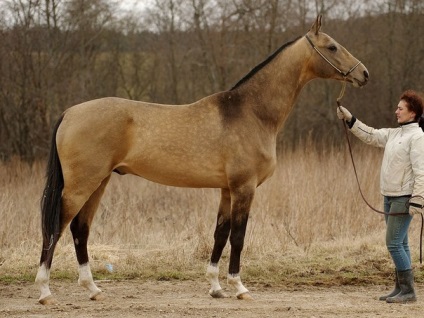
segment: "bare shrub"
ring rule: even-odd
[[[347,151],[334,149],[324,152],[313,150],[306,145],[300,150],[282,153],[274,176],[258,189],[249,219],[246,236],[243,263],[249,272],[264,278],[270,271],[287,277],[311,270],[311,266],[325,272],[343,268],[350,268],[356,264],[362,263],[369,269],[390,269],[390,261],[384,245],[384,218],[370,210],[360,198]],[[149,182],[137,177],[114,175],[106,191],[93,223],[89,243],[92,267],[95,273],[106,273],[105,264],[112,263],[117,273],[130,276],[177,276],[181,273],[202,273],[210,255],[220,194],[219,189],[189,189],[168,187]],[[31,166],[18,160],[0,164],[0,275],[9,276],[35,275],[41,244],[39,202],[44,180],[44,164],[38,163]],[[376,208],[382,208],[378,185],[381,150],[366,147],[355,149],[355,156],[362,188],[368,199]],[[69,271],[75,275],[77,265],[70,232],[66,231],[57,248],[52,271]],[[413,222],[411,230],[411,244],[414,258],[418,252],[419,223]],[[228,244],[222,258],[223,265],[227,263],[229,251]]]

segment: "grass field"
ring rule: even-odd
[[[306,147],[280,155],[278,167],[272,178],[259,187],[250,214],[242,260],[242,276],[245,281],[269,284],[299,284],[314,285],[391,283],[386,279],[393,269],[384,241],[384,218],[369,209],[361,199],[348,155],[345,150],[313,151]],[[132,176],[113,175],[92,226],[89,244],[92,271],[95,278],[148,278],[162,280],[203,278],[213,243],[213,234],[220,193],[219,189],[190,189],[166,187]],[[10,281],[33,280],[37,270],[41,247],[41,237],[39,204],[44,181],[44,163],[36,163],[31,166],[17,160],[0,164],[0,281],[6,283]],[[382,208],[379,186],[379,170],[382,151],[368,147],[358,147],[354,153],[362,188],[369,202],[377,208]],[[77,275],[77,264],[69,229],[58,243],[53,263],[52,278],[76,279]],[[414,266],[418,268],[420,223],[416,217],[411,226],[410,237]],[[230,247],[226,246],[221,263],[221,274],[225,276]],[[423,276],[416,272],[416,281],[423,281]],[[112,264],[113,272],[108,271],[105,264]]]

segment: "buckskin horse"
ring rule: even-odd
[[[62,115],[54,128],[47,170],[47,179],[41,202],[41,212],[43,240],[40,264],[35,281],[40,290],[39,303],[46,304],[55,302],[49,287],[50,272],[55,247],[65,228],[70,224],[79,267],[79,284],[88,289],[92,301],[101,298],[101,291],[94,282],[90,268],[87,244],[91,224],[103,193],[112,173],[136,175],[161,184],[180,187],[209,188],[221,188],[221,196],[214,235],[214,244],[206,275],[211,285],[210,296],[217,298],[226,297],[218,280],[218,265],[223,249],[229,237],[231,247],[227,283],[235,288],[237,299],[253,298],[240,280],[240,260],[249,213],[256,188],[272,175],[276,165],[276,148],[277,136],[292,109],[303,86],[314,78],[322,78],[350,82],[356,87],[366,85],[369,75],[364,65],[327,34],[320,32],[322,16],[318,16],[307,34],[283,45],[265,60],[254,68],[231,89],[213,94],[190,104],[182,105],[164,105],[110,97],[93,100],[68,108]]]

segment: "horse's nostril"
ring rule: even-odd
[[[366,71],[363,72],[365,77],[366,78],[368,79],[369,77],[369,73]]]

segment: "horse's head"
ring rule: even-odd
[[[363,86],[368,82],[369,76],[368,70],[366,68],[361,62],[352,55],[341,45],[325,33],[320,32],[322,15],[319,15],[309,31],[305,36],[305,41],[309,42],[308,45],[312,51],[311,64],[310,63],[311,69],[315,76],[322,78],[330,78],[338,80],[345,80],[352,83],[356,87]]]

